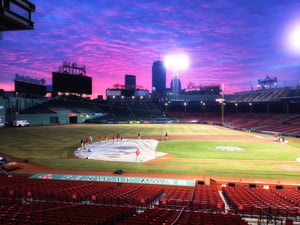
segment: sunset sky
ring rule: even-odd
[[[156,60],[163,59],[166,54],[177,53],[184,53],[189,57],[190,63],[189,68],[181,71],[180,78],[184,89],[189,81],[196,85],[205,84],[224,84],[226,93],[256,89],[257,79],[263,79],[267,75],[278,78],[278,87],[295,86],[300,78],[300,1],[294,0],[213,0],[209,1],[189,0],[174,0],[170,1],[156,0],[83,0],[40,1],[31,0],[36,6],[36,11],[33,15],[35,30],[26,31],[4,32],[0,41],[0,88],[8,91],[14,89],[13,78],[17,74],[39,79],[45,78],[47,86],[52,83],[51,78],[53,71],[57,71],[63,61],[85,65],[87,69],[87,75],[93,77],[93,96],[104,95],[107,88],[111,88],[115,84],[124,84],[124,74],[136,75],[137,84],[151,92],[152,79],[151,75],[152,63]],[[167,72],[167,87],[169,87],[172,76],[172,71]]]

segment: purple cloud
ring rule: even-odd
[[[0,43],[0,74],[1,88],[8,90],[13,89],[12,80],[15,73],[46,79],[47,84],[51,84],[51,73],[57,70],[63,61],[75,62],[87,66],[87,74],[93,77],[93,95],[105,94],[105,89],[111,87],[116,83],[124,83],[124,74],[133,74],[137,76],[137,84],[151,91],[151,69],[153,61],[164,57],[168,52],[185,51],[190,57],[190,68],[181,72],[180,77],[184,89],[189,81],[196,84],[219,83],[224,83],[226,92],[230,93],[243,90],[250,90],[251,86],[256,86],[257,79],[263,78],[268,74],[278,77],[279,84],[295,84],[299,78],[299,55],[292,55],[287,49],[285,38],[288,28],[294,21],[300,18],[297,10],[300,6],[300,2],[291,0],[282,2],[274,0],[266,1],[257,0],[245,3],[238,0],[228,1],[221,0],[205,2],[190,0],[172,1],[172,5],[166,1],[139,1],[127,0],[119,2],[105,0],[97,2],[73,0],[66,0],[58,4],[53,1],[40,1],[35,3],[37,9],[33,17],[35,24],[35,30],[29,31],[5,32]],[[167,85],[169,85],[173,74],[168,70]]]

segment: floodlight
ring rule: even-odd
[[[300,21],[298,21],[288,27],[288,30],[286,36],[286,44],[288,49],[293,53],[299,54],[300,52]]]
[[[166,55],[164,59],[164,63],[166,67],[171,69],[177,71],[185,69],[187,69],[189,65],[189,60],[188,56],[182,53],[176,53],[178,54]]]
[[[293,29],[290,33],[289,38],[290,44],[293,49],[297,51],[300,51],[300,25],[299,25]]]

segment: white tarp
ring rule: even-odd
[[[156,152],[156,149],[159,142],[154,139],[124,139],[122,140],[110,140],[98,142],[94,142],[91,144],[78,148],[75,152],[75,156],[79,158],[84,158],[89,159],[111,161],[136,162],[143,162],[148,161],[154,159],[159,156],[167,154],[166,153]],[[137,159],[136,152],[137,149],[139,149],[140,153],[139,157]]]

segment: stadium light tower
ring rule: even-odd
[[[179,91],[180,87],[180,84],[179,75],[181,71],[188,68],[189,66],[189,59],[187,55],[182,53],[179,53],[175,54],[170,54],[165,56],[164,61],[166,68],[172,70],[172,85],[173,91]]]
[[[235,103],[235,108],[237,110],[235,110],[237,114],[238,110],[238,103]]]
[[[165,112],[167,116],[167,111],[168,103],[167,101],[165,104]]]
[[[187,116],[187,102],[184,102],[184,107],[185,119]]]

